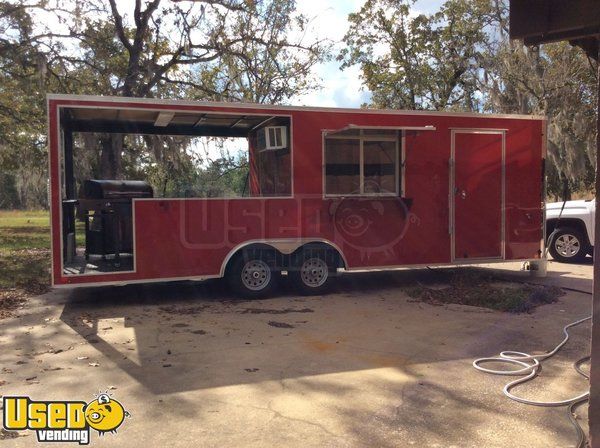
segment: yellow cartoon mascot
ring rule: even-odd
[[[100,393],[97,398],[86,405],[85,410],[85,417],[90,427],[98,431],[99,435],[103,435],[107,432],[116,433],[117,428],[121,425],[126,417],[130,417],[129,412],[125,410],[121,404],[107,393]]]

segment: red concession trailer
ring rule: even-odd
[[[182,280],[199,280],[227,276],[239,291],[255,297],[269,292],[282,274],[287,273],[304,293],[322,291],[336,271],[498,262],[514,260],[533,261],[543,259],[543,195],[546,122],[543,117],[442,112],[326,108],[61,95],[48,96],[53,285],[91,285]],[[192,191],[179,197],[160,197],[160,192],[142,179],[79,179],[74,136],[88,133],[239,138],[248,147],[248,173],[242,197],[196,197]]]

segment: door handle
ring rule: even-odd
[[[467,194],[466,190],[462,190],[457,187],[455,189],[455,195],[460,196],[461,199],[466,199],[467,195]]]

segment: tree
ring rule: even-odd
[[[593,188],[595,168],[595,127],[597,84],[597,75],[596,63],[588,59],[583,51],[566,43],[549,44],[530,48],[517,41],[510,41],[508,33],[508,10],[506,2],[498,0],[494,4],[491,24],[493,28],[479,61],[480,90],[484,96],[485,110],[491,112],[533,114],[548,116],[548,158],[547,162],[548,193],[556,198],[562,198],[564,187],[567,186],[567,198],[574,191],[588,192]]]
[[[0,84],[0,120],[21,136],[26,122],[37,125],[24,133],[45,145],[45,92],[134,96],[268,102],[284,102],[294,95],[315,88],[316,82],[310,75],[312,67],[326,56],[328,43],[305,35],[307,19],[296,13],[294,0],[203,0],[192,2],[161,0],[135,1],[130,11],[115,0],[35,0],[17,3],[0,0],[0,76],[11,82]],[[134,159],[126,153],[132,149],[121,135],[100,136],[99,174],[105,178],[118,178],[129,169],[125,164]],[[10,107],[1,108],[3,96],[22,105],[34,119],[18,121]],[[159,163],[170,163],[167,145],[144,149]],[[19,148],[13,145],[3,150],[2,160],[16,158]],[[19,83],[19,79],[26,80],[15,87],[9,83]],[[84,139],[84,144],[91,144],[90,139]],[[19,73],[9,67],[19,67]],[[166,151],[159,157],[156,151]]]
[[[357,64],[361,67],[363,83],[372,93],[371,105],[376,107],[416,109],[476,109],[478,103],[473,72],[479,47],[486,38],[482,23],[488,20],[488,2],[481,0],[449,0],[438,13],[428,16],[423,14],[415,16],[411,13],[414,0],[368,0],[358,13],[349,14],[350,27],[343,40],[347,47],[339,54],[338,59],[343,62],[342,69]]]
[[[0,2],[0,170],[2,177],[0,184],[0,207],[33,207],[46,203],[46,155],[45,132],[46,119],[44,115],[45,101],[43,94],[46,88],[45,63],[44,57],[32,42],[31,37],[33,25],[30,15],[18,7],[6,2]]]
[[[207,66],[206,70],[192,74],[191,79],[183,80],[181,84],[192,87],[190,92],[203,99],[228,100],[275,104],[286,103],[292,97],[318,88],[318,81],[312,73],[312,68],[318,63],[328,58],[330,43],[325,40],[313,39],[310,44],[305,44],[308,20],[305,16],[295,14],[295,3],[287,0],[268,1],[254,4],[257,14],[238,14],[234,21],[232,34],[242,36],[239,42],[233,43],[230,51],[225,52]],[[291,40],[290,31],[299,37]]]
[[[91,92],[125,96],[152,97],[192,95],[206,99],[240,99],[240,90],[264,91],[258,95],[251,93],[259,100],[270,97],[265,91],[282,89],[276,96],[283,101],[314,86],[305,81],[312,67],[326,56],[327,42],[306,37],[307,18],[295,12],[294,0],[198,0],[194,1],[136,0],[132,10],[127,10],[115,0],[42,0],[37,3],[14,5],[3,0],[0,5],[6,12],[4,34],[11,35],[17,28],[26,30],[27,37],[12,43],[16,49],[28,43],[45,59],[47,72],[59,79],[62,92]],[[254,81],[240,81],[241,70]],[[219,85],[209,82],[216,73],[221,81]],[[39,10],[43,10],[48,23],[42,23]]]

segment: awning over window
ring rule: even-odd
[[[421,126],[367,126],[351,124],[342,128],[334,130],[323,130],[326,136],[331,135],[340,134],[355,135],[359,135],[363,130],[372,131],[435,131],[436,129],[433,125]]]

